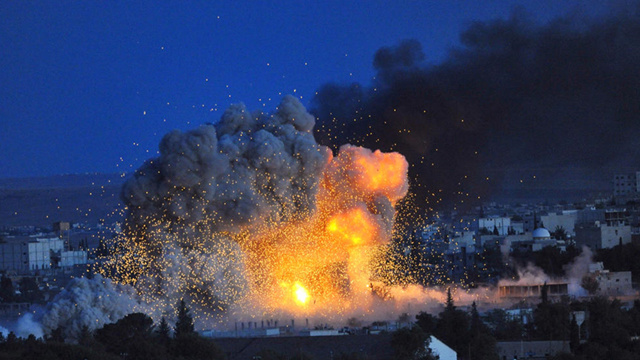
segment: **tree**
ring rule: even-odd
[[[541,293],[541,301],[534,311],[534,321],[537,338],[541,340],[568,340],[570,320],[568,304],[563,302],[551,303],[548,298],[548,287],[546,283],[542,286]]]
[[[447,291],[447,297],[445,305],[445,311],[455,311],[456,308],[453,300],[451,292],[451,288],[448,288]]]
[[[15,298],[15,290],[12,282],[10,278],[4,275],[0,281],[0,302],[13,302]]]
[[[93,333],[89,330],[88,326],[84,325],[81,329],[80,333],[78,337],[78,344],[80,345],[89,347],[93,345],[95,341],[93,335]]]
[[[177,338],[194,334],[194,325],[193,320],[185,303],[183,298],[181,299],[178,305],[178,317],[175,326],[175,337]]]
[[[567,238],[567,233],[565,229],[561,226],[556,226],[555,230],[553,234],[556,239],[561,240],[566,240]]]
[[[475,360],[499,360],[499,356],[497,350],[496,343],[497,345],[496,339],[487,332],[482,332],[472,337],[469,347],[469,351],[473,356],[472,358]]]
[[[469,352],[473,354],[473,359],[484,360],[497,360],[498,358],[496,343],[496,339],[490,335],[488,329],[480,317],[475,301],[472,304],[471,312],[470,337]]]
[[[156,330],[156,334],[161,344],[165,345],[166,346],[169,344],[170,340],[170,328],[164,316],[163,316],[157,329]]]
[[[402,328],[393,333],[391,341],[391,345],[394,350],[396,359],[401,360],[425,360],[438,359],[437,355],[434,355],[429,347],[430,337],[418,326],[410,328]]]
[[[445,304],[445,308],[439,315],[436,329],[434,335],[457,352],[461,354],[468,352],[469,328],[469,323],[468,314],[464,311],[458,310],[455,305],[451,293],[451,288],[447,292],[447,299]]]
[[[54,342],[63,343],[65,339],[64,334],[64,327],[60,326],[55,329],[51,331],[51,333],[47,336],[45,336],[45,341],[49,343],[50,342]]]
[[[416,315],[416,323],[425,333],[429,335],[433,334],[436,328],[437,324],[437,318],[430,314],[422,311]]]
[[[588,274],[582,278],[581,283],[581,287],[585,289],[589,294],[590,295],[595,295],[597,292],[599,288],[599,283],[595,277]]]
[[[153,320],[145,314],[139,313],[132,313],[112,324],[106,324],[103,328],[96,330],[95,339],[105,346],[106,351],[118,355],[126,353],[128,360],[141,359],[139,360],[154,359],[159,359],[165,357],[164,349],[154,344],[152,340],[153,328]]]
[[[224,359],[224,354],[213,340],[204,338],[194,332],[176,338],[175,346],[173,349],[173,355],[176,357],[182,357],[191,360],[201,360]]]
[[[470,332],[472,337],[477,335],[482,331],[484,330],[483,324],[478,311],[477,306],[475,301],[472,302],[471,315]]]

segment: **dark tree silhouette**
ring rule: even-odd
[[[175,337],[178,338],[189,335],[194,334],[194,325],[193,320],[185,303],[183,298],[181,299],[178,305],[178,317],[175,326]]]

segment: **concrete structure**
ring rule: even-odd
[[[530,284],[526,285],[514,284],[506,284],[504,285],[499,285],[499,296],[505,298],[519,298],[540,297],[542,288],[545,284]],[[568,283],[548,283],[547,286],[548,291],[547,293],[549,297],[557,297],[568,294]]]
[[[545,227],[551,231],[555,232],[557,228],[563,228],[569,236],[575,236],[575,225],[578,220],[578,210],[565,210],[562,211],[541,216],[541,220]]]
[[[569,341],[510,341],[508,342],[497,342],[496,346],[498,352],[499,358],[503,360],[522,359],[546,359],[560,352],[570,352]]]
[[[51,238],[39,237],[20,237],[14,238],[8,237],[6,243],[0,244],[0,270],[5,271],[15,271],[19,273],[25,273],[31,271],[50,269],[52,266],[51,254],[60,254],[64,247],[63,240],[56,237]]]
[[[0,271],[13,271],[19,274],[25,274],[31,272],[42,270],[46,270],[57,267],[71,267],[75,265],[87,263],[87,251],[64,251],[64,240],[57,237],[35,237],[10,237],[6,238],[6,243],[0,244]]]
[[[637,196],[640,192],[640,171],[636,171],[635,173],[625,174],[617,174],[613,176],[613,190],[614,196],[618,197]]]
[[[63,250],[64,246],[63,240],[56,237],[53,238],[36,238],[35,241],[31,241],[26,244],[28,253],[29,270],[42,270],[51,268],[52,266],[51,253],[59,253]]]
[[[346,335],[346,333],[342,333],[335,329],[311,329],[307,330],[303,330],[298,333],[302,336],[309,336],[313,337],[320,336],[341,336]]]
[[[269,337],[280,336],[281,334],[280,328],[260,328],[256,329],[250,329],[225,331],[207,330],[200,332],[201,336],[212,338],[252,338]]]
[[[605,248],[611,248],[617,245],[621,245],[631,243],[631,226],[627,225],[617,225],[611,226],[597,222],[592,224],[576,225],[576,233],[575,242],[578,247],[587,246],[593,250]]]
[[[508,235],[511,225],[511,219],[508,217],[504,217],[493,216],[489,217],[485,217],[478,220],[478,229],[485,229],[492,233],[497,229],[498,235],[503,236]]]
[[[24,273],[29,271],[29,262],[28,251],[24,242],[11,242],[0,244],[0,271],[14,271],[18,273]]]
[[[67,267],[72,267],[76,265],[87,264],[88,260],[86,251],[62,251],[61,253],[59,266],[64,268]]]
[[[589,273],[588,275],[595,279],[598,283],[598,293],[603,295],[614,296],[628,295],[633,293],[632,282],[632,276],[631,271],[611,272],[605,269],[602,262],[599,262],[589,265]]]

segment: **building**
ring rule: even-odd
[[[25,273],[29,271],[29,262],[28,251],[25,244],[22,242],[12,242],[14,241],[0,244],[0,271],[14,271],[18,273]]]
[[[499,296],[503,298],[522,298],[539,297],[541,296],[542,288],[545,284],[529,284],[525,285],[517,284],[512,284],[508,285],[499,285]],[[547,293],[549,297],[558,297],[564,295],[568,295],[568,283],[548,283],[547,286]]]
[[[602,262],[598,262],[589,265],[589,276],[596,280],[598,284],[598,293],[602,295],[614,296],[627,295],[633,293],[632,282],[632,276],[631,271],[611,272],[605,269]]]
[[[611,248],[615,246],[631,243],[631,225],[615,225],[611,226],[598,222],[590,224],[582,224],[576,226],[576,233],[575,242],[578,247],[587,246],[593,250],[605,248]]]
[[[508,217],[504,217],[493,216],[489,217],[483,217],[478,220],[478,227],[480,230],[484,229],[489,232],[494,233],[496,230],[498,235],[504,236],[509,234],[511,226],[511,219]]]
[[[614,175],[613,180],[613,192],[615,197],[634,197],[640,194],[640,171],[636,171],[635,173],[623,174],[618,174]]]
[[[20,274],[60,267],[70,267],[75,265],[87,263],[87,251],[64,251],[64,240],[57,237],[44,237],[40,236],[9,237],[5,239],[5,243],[0,244],[0,271],[11,271]]]
[[[284,358],[301,357],[306,356],[315,359],[334,359],[349,356],[365,359],[382,360],[392,359],[395,355],[391,343],[392,334],[387,333],[378,335],[323,336],[294,336],[247,338],[229,338],[217,342],[228,360],[249,360],[258,359],[263,352],[268,351],[280,355]],[[433,352],[438,354],[441,360],[457,360],[457,353],[432,335],[429,347]]]
[[[573,237],[575,234],[575,225],[578,220],[578,210],[566,210],[541,216],[541,220],[545,227],[555,232],[557,228],[561,228],[565,230],[566,234]]]
[[[551,239],[551,235],[549,231],[547,229],[540,227],[541,228],[537,228],[533,231],[532,236],[533,241],[538,241],[547,240]]]
[[[440,360],[457,360],[457,353],[451,348],[442,342],[434,336],[430,336],[430,343],[429,347],[434,354],[438,355]]]
[[[61,253],[59,266],[65,268],[88,263],[88,256],[87,251],[62,251]]]

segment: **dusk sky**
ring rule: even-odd
[[[459,46],[459,34],[474,22],[509,17],[515,8],[528,14],[533,21],[543,24],[559,16],[575,15],[593,17],[612,10],[608,1],[526,1],[286,1],[264,2],[211,1],[188,2],[4,1],[0,3],[0,85],[0,177],[23,177],[92,172],[111,173],[132,171],[148,158],[155,156],[159,139],[171,129],[189,130],[204,122],[216,122],[230,103],[244,102],[250,109],[263,109],[270,113],[285,94],[294,94],[307,106],[318,87],[328,82],[369,84],[374,75],[373,56],[379,48],[394,45],[405,39],[415,39],[421,43],[428,63],[437,64],[447,59],[449,49]]]

